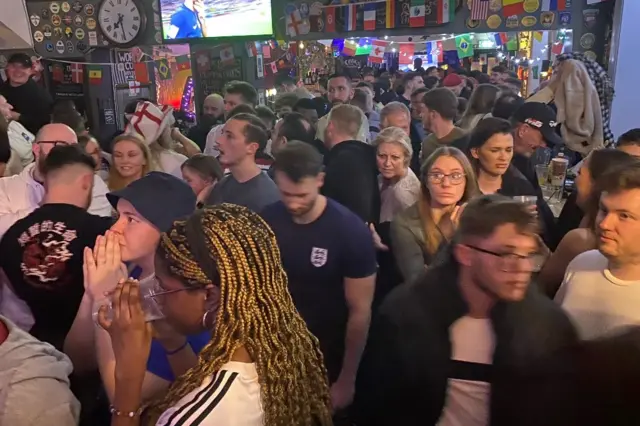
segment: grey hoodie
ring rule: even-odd
[[[0,426],[77,426],[79,421],[80,405],[70,390],[68,377],[72,370],[72,365],[68,357],[50,345],[37,340],[17,327],[7,319],[0,315],[0,320],[6,325],[9,332],[7,339],[0,346]]]

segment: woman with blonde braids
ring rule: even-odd
[[[198,211],[187,221],[176,221],[170,231],[162,236],[155,261],[155,270],[159,288],[154,298],[160,303],[167,320],[177,331],[189,334],[211,329],[213,338],[200,354],[198,364],[175,382],[162,401],[148,408],[145,424],[161,426],[188,425],[210,426],[233,425],[299,426],[331,425],[331,415],[329,389],[318,341],[310,333],[294,306],[287,288],[287,277],[281,265],[280,254],[274,234],[258,215],[243,207],[229,204],[223,204]],[[129,281],[118,283],[113,296],[114,320],[107,319],[103,308],[98,321],[110,333],[116,359],[116,389],[112,411],[112,426],[137,426],[141,424],[141,389],[152,333],[150,324],[145,323],[137,282]]]

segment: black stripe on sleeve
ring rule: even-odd
[[[166,426],[172,425],[177,426],[184,425],[187,419],[191,416],[201,407],[202,407],[211,396],[219,387],[223,381],[226,373],[226,371],[224,370],[219,372],[219,373],[215,380],[208,386],[198,393],[199,396],[204,392],[206,392],[204,396],[198,401],[195,397],[190,404],[192,406],[185,412],[186,406],[183,407],[171,416],[172,418],[166,424]],[[175,423],[171,423],[175,420]]]
[[[454,379],[472,381],[492,383],[493,367],[491,364],[485,364],[462,361],[454,360],[450,360],[449,379]]]
[[[190,426],[199,426],[216,407],[224,397],[227,393],[229,389],[238,375],[238,373],[234,371],[228,379],[220,392],[202,413],[192,422]]]

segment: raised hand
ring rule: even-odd
[[[127,272],[126,267],[121,259],[120,245],[114,232],[107,231],[106,236],[98,236],[93,251],[87,247],[84,251],[84,260],[83,264],[85,292],[95,301],[103,299],[106,293],[111,292],[119,281],[127,278]]]

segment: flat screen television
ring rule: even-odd
[[[165,41],[185,42],[196,39],[241,37],[249,39],[253,38],[268,37],[273,34],[273,24],[271,6],[272,0],[160,0],[160,7],[162,19],[163,37]]]

